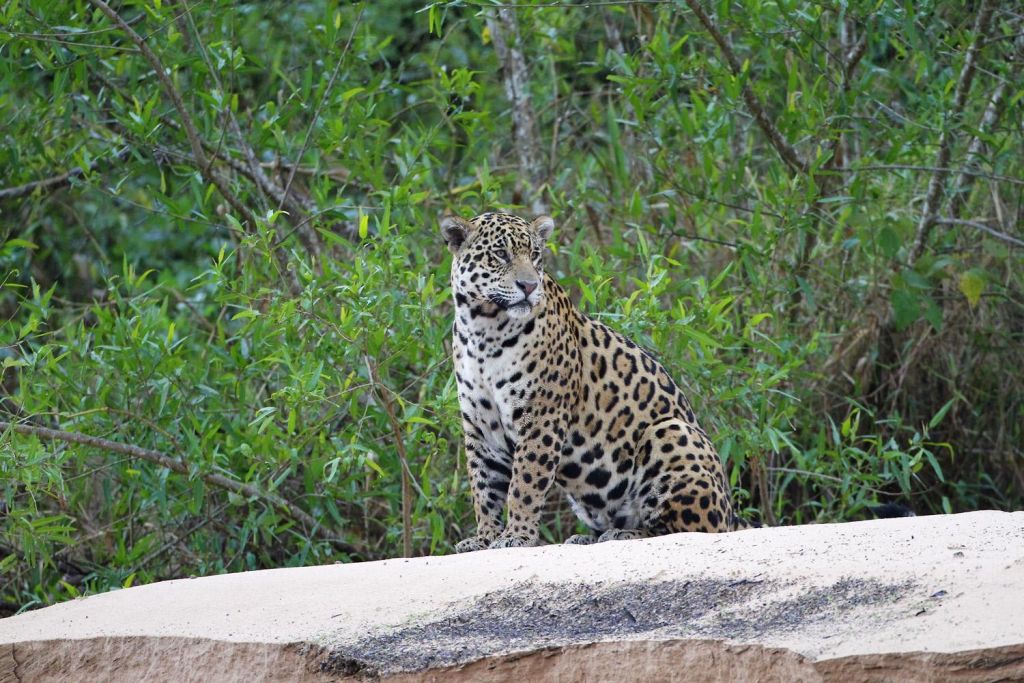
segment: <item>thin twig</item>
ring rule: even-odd
[[[337,550],[348,553],[355,551],[350,545],[341,541],[336,533],[324,526],[310,515],[275,493],[264,491],[254,485],[242,483],[215,473],[195,474],[187,463],[158,451],[129,444],[125,444],[76,432],[52,429],[25,424],[0,421],[0,430],[12,430],[21,434],[31,435],[46,441],[55,441],[84,445],[142,460],[186,476],[196,476],[209,484],[247,498],[260,500],[283,512],[288,517],[304,526],[306,530],[331,543]]]
[[[80,167],[75,167],[68,171],[43,179],[8,188],[0,188],[0,201],[20,198],[31,194],[38,190],[45,192],[50,192],[61,188],[70,184],[73,179],[80,177],[87,172]],[[88,172],[94,171],[101,164],[110,161],[117,161],[126,157],[130,151],[129,147],[124,147],[113,155],[110,159],[104,158],[97,158],[88,165]]]
[[[519,174],[517,190],[522,191],[526,185],[536,194],[543,181],[542,172],[541,148],[532,98],[529,91],[530,75],[523,49],[517,16],[513,10],[503,6],[497,6],[485,16],[497,57],[501,65],[501,75],[506,97],[510,105],[513,128],[512,136],[515,141],[514,149],[517,156]],[[542,195],[534,194],[531,208],[534,214],[544,213],[548,209]]]
[[[614,12],[605,9],[601,12],[609,49],[625,61],[629,55],[623,43]],[[652,176],[652,169],[646,154],[628,154],[630,169],[639,180],[649,182]],[[622,148],[626,150],[632,150],[637,148],[637,134],[632,125],[623,126],[622,137]],[[635,122],[638,118],[631,100],[627,96],[622,103],[624,118]],[[549,156],[549,164],[553,167],[556,162],[557,156],[553,138],[552,150]]]
[[[244,135],[231,106],[224,106],[222,111],[248,165],[249,172],[245,175],[252,180],[263,195],[271,197],[278,202],[278,206],[287,206],[289,213],[289,219],[293,222],[300,220],[307,214],[310,208],[309,202],[304,202],[287,194],[267,177],[257,160],[255,152]],[[191,10],[183,1],[185,22],[194,36],[194,41],[212,79],[225,99],[229,98],[217,71],[213,65],[193,19]],[[319,254],[319,247],[314,233],[310,231],[299,231],[298,235],[303,245],[310,254],[316,258]],[[274,225],[279,242],[283,230],[279,223]],[[219,157],[232,158],[227,153],[222,154],[219,148],[213,154]]]
[[[1024,179],[990,173],[970,168],[957,168],[907,164],[871,164],[852,167],[830,169],[831,172],[848,173],[856,173],[864,171],[875,171],[904,170],[933,173],[955,173],[992,180],[1009,184],[1024,186]]]
[[[111,26],[90,30],[51,32],[17,32],[6,29],[0,29],[0,33],[4,33],[8,35],[20,38],[27,38],[31,39],[40,38],[51,38],[74,37],[89,35],[94,35],[119,30],[119,27]],[[146,16],[145,12],[141,12],[136,17],[126,22],[130,25],[136,24]]]
[[[288,197],[296,172],[296,168],[302,163],[302,158],[308,147],[313,129],[319,118],[321,110],[327,100],[350,48],[365,11],[365,3],[360,9],[341,54],[335,56],[336,64],[330,78],[307,127],[301,148],[290,171],[284,187],[283,194],[278,206],[279,212],[284,204],[284,199]]]
[[[239,159],[205,140],[202,140],[203,147],[215,159],[224,163],[234,171],[252,182],[276,201],[281,201],[284,197],[283,190],[261,170],[281,167],[294,168],[294,164],[279,161],[258,163],[258,173],[251,168],[249,162]],[[309,213],[315,210],[314,204],[306,198],[293,192],[289,197],[286,205],[294,215],[290,215],[291,220],[308,222],[310,218]],[[315,176],[322,175],[344,182],[348,182],[347,169],[337,168],[323,172],[311,167],[300,167],[296,169],[298,173]],[[159,152],[196,163],[195,158],[187,152],[152,143],[138,138],[138,145],[150,145]],[[159,116],[161,123],[172,129],[181,131],[181,127],[174,119],[164,116]],[[113,83],[98,75],[109,88],[121,90]],[[121,130],[119,134],[123,136],[132,135],[127,131]],[[354,228],[350,234],[356,234]]]
[[[158,548],[155,549],[141,559],[136,561],[132,566],[131,571],[136,572],[143,568],[156,558],[175,546],[181,543],[194,533],[201,529],[212,521],[219,518],[228,505],[228,503],[224,503],[219,506],[210,514],[205,515],[184,532],[179,534],[168,532],[168,534],[171,538]]]
[[[810,167],[799,155],[793,146],[789,143],[770,118],[752,86],[752,78],[748,75],[744,77],[741,63],[733,51],[730,43],[704,9],[698,0],[684,0],[718,45],[734,76],[743,81],[742,94],[758,125],[768,137],[772,145],[783,160],[792,170],[806,174]]]
[[[990,0],[982,0],[980,5],[972,31],[974,38],[967,52],[954,94],[954,100],[947,115],[950,125],[944,128],[940,134],[935,166],[941,169],[947,167],[950,159],[955,124],[962,115],[975,74],[977,58],[984,40],[992,14],[992,5]],[[942,198],[945,180],[947,175],[946,171],[937,171],[932,176],[913,244],[907,259],[908,265],[912,266],[923,253],[929,235],[935,223]]]
[[[226,100],[230,101],[230,96],[226,91],[220,78],[209,57],[208,53],[196,27],[187,0],[182,1],[183,10],[182,17],[187,26],[195,36],[195,44],[209,74],[221,95]],[[229,104],[220,108],[226,116],[232,132],[235,136],[244,156],[249,163],[255,181],[262,173],[255,158],[255,154],[243,135],[232,108]],[[261,192],[265,192],[267,185],[256,180],[256,185]],[[189,32],[185,31],[183,35],[188,38]]]
[[[996,87],[990,97],[977,132],[972,138],[968,146],[965,163],[965,167],[958,177],[953,194],[950,200],[949,212],[953,218],[959,218],[966,205],[971,188],[977,176],[969,172],[976,163],[985,146],[984,136],[992,129],[1002,112],[1004,98],[1008,88],[1007,81],[1002,81]]]
[[[819,188],[818,195],[811,210],[816,215],[812,229],[805,234],[794,270],[794,280],[797,284],[806,279],[814,251],[817,246],[822,225],[828,214],[830,207],[825,204],[833,194],[838,176],[829,175],[829,171],[844,166],[847,160],[842,156],[844,135],[841,126],[827,142],[826,147],[828,157],[822,169],[816,173],[814,179]],[[853,73],[866,52],[868,31],[864,30],[856,44],[843,57],[839,101],[844,103],[850,92]],[[804,299],[804,287],[796,286],[792,289],[789,316],[794,321],[798,311],[798,304]]]
[[[364,356],[364,360],[373,385],[373,390],[383,407],[392,429],[394,439],[401,466],[401,484],[403,536],[403,557],[412,557],[411,485],[412,475],[409,465],[400,423],[398,422],[393,403],[387,393],[381,389],[382,385],[376,368],[368,356]]]
[[[672,233],[674,236],[689,240],[705,242],[718,245],[725,246],[735,249],[739,248],[739,244],[735,242],[705,237],[681,231],[677,231]]]
[[[219,193],[238,214],[243,227],[250,233],[256,230],[257,222],[254,214],[238,197],[227,184],[226,180],[213,170],[210,158],[207,156],[202,139],[183,101],[180,93],[174,85],[160,59],[147,44],[145,38],[139,34],[113,9],[103,0],[88,0],[120,28],[139,48],[144,57],[151,65],[165,95],[171,102],[179,116],[198,168],[203,178],[216,187]],[[274,256],[282,275],[286,280],[293,295],[297,295],[302,289],[294,270],[289,267],[286,254],[278,250],[274,250]]]
[[[961,225],[975,228],[1012,245],[1020,247],[1024,247],[1024,240],[1012,236],[1000,231],[994,229],[978,221],[968,220],[949,217],[938,217],[934,219],[934,224],[955,225]]]
[[[224,198],[241,216],[243,224],[247,224],[250,230],[255,228],[256,222],[252,213],[229,188],[223,178],[212,171],[199,134],[192,119],[185,106],[180,94],[174,85],[161,61],[141,36],[113,9],[103,0],[88,0],[120,28],[137,46],[144,57],[150,64],[165,94],[171,101],[180,118],[202,176],[215,187]]]
[[[521,9],[557,8],[562,9],[585,9],[595,7],[646,5],[674,4],[674,0],[597,0],[576,3],[564,2],[554,2],[535,4],[511,3],[503,3],[499,6],[504,8]],[[468,0],[467,5],[485,8],[494,8],[495,4],[491,2],[484,2]]]
[[[791,474],[821,479],[838,483],[845,483],[842,478],[822,473],[792,468],[782,467],[770,467],[766,468],[768,472]],[[862,486],[861,489],[880,495],[890,495],[883,491],[869,486]]]

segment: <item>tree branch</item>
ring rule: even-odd
[[[742,94],[757,123],[785,163],[795,172],[807,173],[809,169],[807,162],[802,159],[794,148],[786,139],[772,121],[753,89],[750,76],[743,77],[742,66],[735,54],[730,43],[706,12],[698,0],[684,0],[718,45],[734,76],[743,79]]]
[[[213,170],[205,151],[203,141],[177,89],[174,85],[159,58],[148,45],[143,37],[139,34],[114,10],[103,0],[88,0],[122,30],[136,45],[145,58],[151,65],[165,95],[171,102],[179,116],[198,168],[203,178],[216,187],[219,193],[238,214],[243,227],[251,233],[256,230],[256,219],[253,213],[237,196],[222,177]],[[294,271],[288,267],[287,257],[283,252],[274,249],[274,257],[282,274],[287,280],[292,294],[298,294],[302,288]]]
[[[994,126],[1002,111],[1002,105],[1007,89],[1007,81],[1002,81],[996,87],[991,96],[978,129],[978,134],[974,136],[968,147],[965,167],[961,172],[953,195],[950,201],[950,212],[953,217],[959,217],[966,203],[968,194],[977,175],[971,172],[970,167],[974,166],[985,145],[982,135]]]
[[[1012,245],[1020,247],[1024,247],[1024,240],[1012,236],[1000,231],[994,229],[978,221],[968,220],[950,217],[937,217],[933,219],[934,224],[955,225],[961,225],[975,228]]]
[[[540,146],[535,116],[529,91],[529,72],[521,44],[521,38],[517,18],[513,9],[499,6],[487,14],[486,21],[500,64],[505,93],[511,107],[513,127],[512,136],[517,156],[521,182],[528,183],[534,193],[543,180]],[[546,211],[545,203],[535,195],[532,209],[535,214]]]
[[[47,178],[8,188],[0,188],[0,201],[16,199],[30,195],[37,190],[44,192],[51,192],[69,185],[73,179],[83,176],[87,172],[80,167],[74,167],[69,171]],[[124,147],[113,155],[110,161],[117,161],[126,157],[130,151],[129,147]],[[88,172],[95,170],[99,165],[109,160],[105,158],[98,158],[89,163]]]
[[[300,151],[290,171],[283,190],[282,196],[279,202],[278,211],[284,204],[284,200],[288,197],[296,172],[297,167],[302,163],[302,158],[307,149],[314,126],[339,74],[341,67],[354,39],[355,34],[365,12],[365,5],[363,5],[353,25],[341,54],[335,57],[336,61],[335,68],[321,97],[313,116],[307,128]]]
[[[255,218],[251,212],[230,189],[222,178],[212,171],[199,134],[191,117],[186,109],[180,94],[172,82],[159,58],[146,43],[144,38],[135,31],[124,19],[103,0],[88,0],[120,28],[136,45],[154,70],[156,76],[165,94],[171,101],[180,118],[202,176],[209,182],[214,185],[222,196],[241,216],[243,224],[247,224],[250,231],[255,228]]]
[[[392,401],[384,389],[375,365],[371,361],[368,355],[364,359],[374,391],[383,407],[391,427],[401,466],[401,492],[403,535],[403,557],[412,557],[412,504],[411,483],[413,479],[409,464],[401,429]]]
[[[76,432],[71,432],[24,424],[0,421],[0,430],[12,430],[21,434],[31,435],[45,441],[56,441],[83,445],[145,461],[186,476],[192,476],[193,472],[187,463],[158,451],[113,441]],[[351,553],[357,552],[352,546],[340,540],[337,534],[317,521],[312,516],[275,493],[264,491],[254,485],[242,483],[214,473],[197,475],[206,483],[250,499],[258,499],[278,510],[342,552]]]
[[[278,202],[278,211],[283,206],[287,208],[293,223],[301,220],[307,215],[310,208],[308,204],[282,190],[265,175],[256,158],[255,152],[244,135],[231,106],[224,106],[222,111],[248,165],[249,173],[245,175],[252,180],[263,195],[271,197]],[[183,19],[186,26],[194,35],[194,42],[218,90],[226,97],[227,93],[219,76],[210,59],[194,21],[190,7],[184,3]],[[300,230],[297,232],[302,245],[319,262],[320,246],[314,231]],[[277,235],[277,243],[283,242],[281,225],[275,223],[274,227]],[[215,156],[220,156],[219,149],[210,151]]]
[[[951,173],[955,172],[964,175],[984,178],[996,181],[1015,185],[1024,186],[1024,180],[1007,176],[999,175],[968,168],[956,168],[906,164],[871,164],[852,167],[830,169],[834,172],[849,173],[855,173],[866,171],[906,170],[934,173]]]
[[[955,91],[953,103],[947,117],[949,121],[954,123],[962,115],[975,74],[977,57],[984,42],[992,14],[992,5],[990,0],[982,0],[973,27],[973,41],[967,52]],[[945,179],[947,174],[944,170],[939,170],[932,176],[922,213],[911,250],[908,256],[908,263],[911,267],[923,253],[929,235],[936,222],[937,213],[942,199]],[[943,169],[949,164],[953,136],[952,123],[941,131],[939,142],[939,148],[934,166]]]

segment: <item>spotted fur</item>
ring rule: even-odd
[[[577,535],[566,541],[575,543],[634,538],[685,531],[722,532],[750,526],[735,515],[722,464],[705,431],[698,425],[690,404],[663,366],[650,353],[608,327],[580,313],[563,289],[543,271],[544,246],[555,224],[546,216],[530,222],[509,214],[487,213],[470,220],[448,216],[440,225],[453,256],[451,281],[455,304],[453,349],[468,465],[478,527],[477,534],[458,543],[457,551],[537,545],[542,504],[553,484],[565,492],[577,516],[595,535]],[[502,523],[506,506],[509,524]]]

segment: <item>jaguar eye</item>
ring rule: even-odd
[[[503,249],[499,249],[495,251],[495,256],[500,260],[506,263],[511,262],[511,258],[507,250]]]

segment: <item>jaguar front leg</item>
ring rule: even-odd
[[[564,418],[556,418],[543,412],[532,420],[528,410],[517,427],[518,433],[527,435],[517,443],[512,464],[512,475],[508,499],[508,526],[491,544],[490,548],[500,548],[534,546],[538,544],[541,515],[547,494],[553,482],[560,458],[560,445],[564,437],[566,422]]]
[[[503,514],[512,474],[512,460],[510,456],[493,448],[480,439],[473,436],[467,436],[465,440],[467,463],[477,525],[477,534],[465,539],[456,544],[455,548],[458,553],[487,549],[490,545],[503,531]],[[471,427],[467,424],[465,433],[470,434]]]

